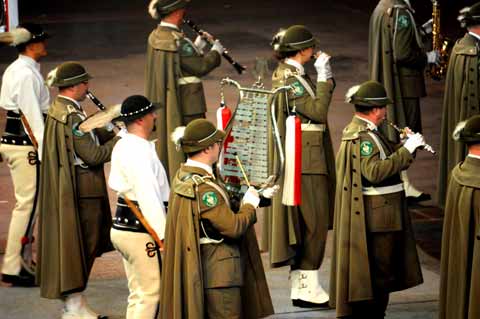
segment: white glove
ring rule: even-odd
[[[207,46],[207,42],[202,36],[198,35],[195,40],[194,43],[194,44],[201,52]]]
[[[215,40],[213,45],[211,49],[211,51],[217,51],[221,56],[225,50],[225,49],[222,44],[221,44],[219,40]]]
[[[412,154],[414,153],[417,148],[425,145],[425,141],[423,135],[419,133],[415,133],[407,138],[407,139],[403,146]]]
[[[421,27],[425,35],[431,34],[432,32],[433,20],[432,18],[430,19],[424,23]]]
[[[427,57],[427,60],[429,64],[438,64],[440,61],[440,54],[437,50],[433,50],[426,53]]]
[[[242,199],[242,204],[250,204],[256,208],[257,208],[260,202],[260,198],[257,190],[252,186],[250,186],[245,194]]]
[[[280,188],[280,186],[278,185],[274,185],[274,186],[263,189],[263,191],[261,193],[264,198],[270,199],[277,193]]]
[[[329,79],[333,77],[333,74],[331,69],[330,60],[331,57],[327,54],[323,52],[319,52],[318,54],[317,52],[317,58],[314,64],[315,68],[317,72],[317,82],[325,82]]]

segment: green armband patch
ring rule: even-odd
[[[78,127],[80,123],[75,123],[72,128],[72,132],[75,136],[79,137],[83,137],[85,134],[85,133],[78,129]]]
[[[202,202],[208,207],[215,207],[218,203],[219,201],[216,193],[211,191],[208,191],[202,195]]]
[[[292,88],[293,86],[295,96],[300,97],[298,96],[303,96],[305,92],[305,89],[303,85],[298,80],[292,84]]]
[[[184,56],[188,57],[193,56],[195,51],[194,49],[189,42],[184,42],[181,48],[181,55]]]
[[[362,156],[368,156],[372,154],[373,152],[373,144],[369,141],[365,141],[361,143],[360,147],[360,151]]]
[[[407,28],[410,26],[410,18],[406,15],[400,15],[398,18],[397,23],[397,27],[399,30]]]

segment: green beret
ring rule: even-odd
[[[59,87],[59,88],[71,86],[76,85],[83,82],[89,81],[92,77],[86,70],[82,65],[76,62],[65,62],[56,68],[49,76],[50,86]]]
[[[385,89],[383,85],[378,82],[374,81],[367,81],[359,85],[350,88],[346,95],[346,102],[356,105],[371,107],[380,107],[385,106],[389,104],[393,104],[393,101],[388,97]]]
[[[286,52],[299,51],[308,48],[313,47],[317,44],[317,40],[309,30],[305,26],[301,25],[293,25],[286,29],[281,29],[274,36],[272,40],[271,44],[275,52]]]
[[[221,130],[217,129],[211,122],[205,119],[196,119],[188,124],[185,129],[182,137],[179,138],[179,143],[182,149],[186,154],[191,153],[203,150],[216,143],[222,141],[226,134]]]
[[[454,140],[469,144],[475,144],[480,143],[480,115],[476,115],[471,117],[464,121],[458,123],[454,131],[452,136]]]

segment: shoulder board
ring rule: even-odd
[[[178,52],[178,41],[182,37],[181,33],[177,32],[178,31],[171,30],[164,28],[159,27],[153,31],[152,31],[148,39],[148,43],[154,48],[159,50],[173,52]]]
[[[72,104],[67,103],[67,104],[60,102],[57,100],[55,100],[49,109],[48,113],[50,117],[51,117],[60,122],[64,124],[67,123],[67,119],[70,114],[74,114],[75,113],[84,115],[77,110]]]
[[[453,49],[454,53],[460,55],[467,55],[474,56],[478,55],[478,49],[476,44],[476,40],[471,37],[471,36],[467,35],[457,41]]]
[[[175,184],[175,186],[173,190],[176,194],[189,198],[194,199],[195,197],[194,183],[191,181],[186,181],[184,182],[180,182]]]

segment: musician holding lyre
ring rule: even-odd
[[[158,114],[156,135],[160,141],[167,141],[175,127],[187,124],[195,118],[205,118],[206,102],[201,78],[219,66],[221,62],[221,56],[225,50],[219,40],[213,40],[212,36],[205,32],[198,36],[194,42],[185,36],[181,28],[190,0],[152,0],[149,6],[149,11],[152,17],[161,21],[156,29],[152,31],[148,39],[146,74],[146,97],[155,104],[163,105]],[[165,166],[168,174],[171,178],[184,160],[184,154],[175,150],[173,143],[162,142],[157,144],[157,152],[161,161]],[[210,51],[203,53],[208,41],[212,43]]]
[[[330,56],[316,48],[317,40],[305,26],[294,25],[278,32],[273,38],[272,45],[279,64],[272,77],[272,87],[291,86],[291,90],[280,97],[277,102],[277,118],[279,125],[280,135],[286,137],[281,141],[285,146],[287,156],[284,175],[279,185],[283,185],[281,196],[273,198],[271,212],[273,221],[270,247],[270,262],[275,267],[290,265],[291,293],[290,297],[294,306],[303,307],[328,307],[329,297],[319,280],[319,269],[324,258],[327,234],[332,225],[335,188],[335,166],[333,149],[327,120],[329,107],[335,85],[330,64]],[[310,78],[305,71],[305,64],[312,60],[317,73],[315,78]],[[290,134],[290,128],[297,125],[297,134]],[[293,144],[292,150],[288,147]]]
[[[432,22],[426,22],[422,28],[417,27],[415,19],[415,12],[409,0],[380,0],[370,18],[369,45],[369,69],[370,79],[383,83],[393,104],[387,106],[387,120],[402,128],[408,127],[414,132],[422,133],[420,99],[426,95],[424,72],[428,66],[440,63],[440,54],[438,50],[426,51],[424,43],[426,39],[425,35],[434,29],[435,34],[439,31],[437,27],[432,26]],[[409,181],[406,171],[401,173],[405,186],[405,190],[408,200],[413,203],[428,200],[432,197],[416,189]],[[398,141],[398,134],[394,128],[383,125],[379,128],[393,141]]]

